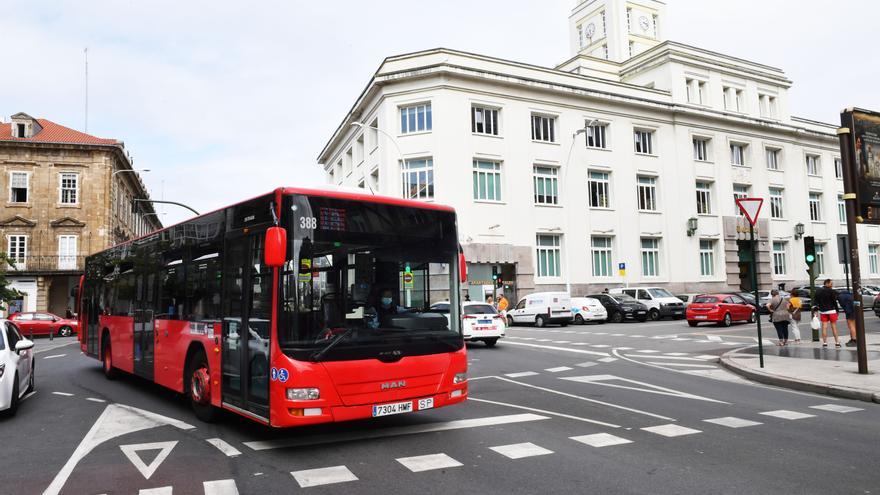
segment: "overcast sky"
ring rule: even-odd
[[[551,67],[568,58],[567,17],[576,0],[493,0],[305,2],[173,1],[5,0],[0,17],[0,114],[5,119],[20,110],[82,131],[84,124],[84,46],[89,48],[89,134],[122,139],[135,159],[135,167],[153,169],[144,176],[153,196],[186,203],[203,212],[284,185],[316,185],[323,180],[316,156],[385,56],[441,46]],[[794,82],[790,100],[794,115],[835,123],[842,108],[854,105],[879,110],[876,19],[880,18],[880,3],[873,0],[802,1],[765,0],[669,0],[665,31],[669,39],[782,68]],[[188,212],[169,206],[162,220],[166,224],[184,219]]]

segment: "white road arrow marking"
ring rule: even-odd
[[[179,441],[168,441],[166,442],[158,442],[139,444],[122,445],[120,448],[125,455],[145,478],[149,479],[168,456]],[[136,452],[147,450],[158,450],[160,451],[151,463],[146,464]]]
[[[620,377],[613,375],[592,375],[590,376],[564,377],[559,379],[583,383],[588,383],[616,388],[626,389],[655,394],[698,400],[726,404],[730,403],[683,392],[638,381]],[[617,381],[632,384],[637,386],[630,386],[612,383],[606,383],[610,381]]]

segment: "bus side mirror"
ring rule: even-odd
[[[463,252],[459,251],[459,263],[460,283],[466,283],[468,278],[467,273],[467,266],[466,259]]]
[[[264,246],[264,264],[271,268],[278,268],[283,267],[286,259],[287,233],[285,229],[281,227],[271,227],[266,230]]]

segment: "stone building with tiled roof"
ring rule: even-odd
[[[148,199],[149,195],[121,141],[96,137],[47,120],[34,118],[25,113],[17,113],[7,122],[0,122],[0,248],[16,262],[7,274],[13,285],[24,296],[12,304],[12,309],[22,311],[46,311],[63,315],[68,307],[73,308],[75,291],[85,256],[115,244],[160,228],[161,224],[151,204],[139,202],[132,208],[134,198]]]

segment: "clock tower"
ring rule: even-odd
[[[665,3],[658,0],[579,0],[569,17],[570,35],[570,43],[573,55],[585,55],[618,62],[622,62],[662,42],[665,11]]]

